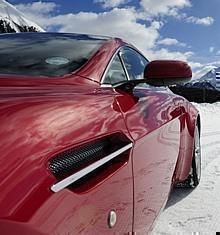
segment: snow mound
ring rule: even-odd
[[[214,117],[218,118],[218,117],[220,118],[220,102],[217,102],[213,104],[207,103],[200,103],[202,104],[193,103],[194,106],[198,109],[199,109],[201,117],[206,119],[212,115],[210,114],[214,114]],[[212,120],[214,119],[211,116],[211,118],[212,123],[213,121],[217,119]],[[219,126],[220,124],[220,119],[217,121],[219,121]],[[211,120],[210,119],[206,120],[207,121]]]

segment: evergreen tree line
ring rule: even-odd
[[[12,33],[16,32],[15,29],[12,28],[9,22],[2,20],[0,20],[0,33]],[[19,30],[21,32],[36,32],[38,31],[35,27],[31,26],[21,26],[17,24],[14,22],[13,22]]]

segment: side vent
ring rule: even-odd
[[[107,151],[109,145],[110,147],[110,143],[108,139],[104,139],[106,140],[101,140],[96,142],[90,143],[86,145],[71,149],[59,154],[50,161],[49,166],[50,171],[52,172],[57,179],[60,179],[72,172],[79,170],[90,163],[99,160]]]
[[[129,140],[119,133],[117,133],[96,140],[70,149],[58,154],[49,161],[48,168],[58,181],[58,183],[54,184],[51,188],[52,191],[57,192],[66,187],[70,187],[73,188],[74,184],[78,188],[85,188],[85,180],[89,176],[93,175],[93,180],[103,174],[107,169],[109,173],[113,170],[117,170],[117,168],[114,169],[113,165],[117,165],[117,167],[124,165],[128,160],[129,152],[125,157],[125,152],[131,148],[132,144]],[[91,177],[86,180],[88,186],[88,181],[91,187]]]

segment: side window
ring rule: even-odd
[[[104,79],[104,84],[112,84],[117,83],[122,81],[127,80],[127,78],[125,74],[125,72],[120,59],[118,55],[117,54],[111,63],[109,67]]]
[[[144,70],[147,63],[149,63],[147,59],[146,59],[140,54],[134,50],[130,48],[123,48],[121,51],[121,56],[124,62],[130,79],[132,80],[139,79],[143,79],[144,77]]]

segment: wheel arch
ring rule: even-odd
[[[178,182],[180,182],[184,180],[188,177],[188,173],[190,170],[190,164],[192,160],[192,154],[194,143],[194,137],[189,139],[189,136],[191,136],[189,129],[193,128],[193,131],[195,128],[197,124],[199,131],[199,135],[201,135],[201,120],[199,112],[196,117],[193,118],[195,119],[188,118],[191,116],[185,116],[185,125],[186,123],[184,130],[181,134],[180,141],[180,149],[177,163],[173,179],[174,184]],[[183,151],[183,149],[182,144],[186,145],[185,146]],[[191,120],[190,123],[192,124],[187,123],[190,119]],[[186,139],[186,135],[188,132],[188,136]],[[189,124],[191,127],[191,128],[188,126]],[[190,152],[189,150],[190,148]]]

